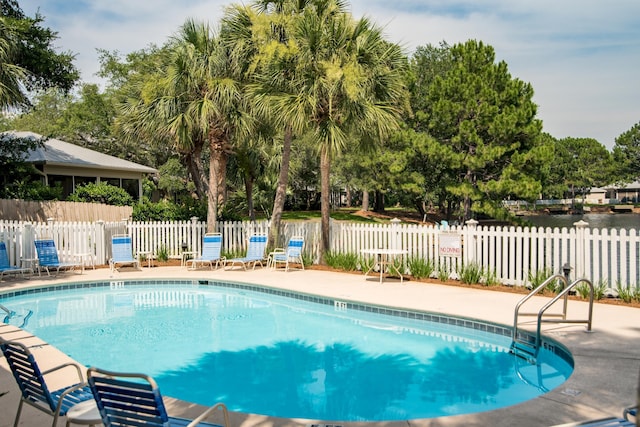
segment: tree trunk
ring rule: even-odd
[[[253,189],[254,181],[252,175],[246,172],[244,179],[246,196],[247,200],[247,204],[248,214],[250,221],[255,221],[255,211],[253,201]]]
[[[320,156],[321,186],[321,234],[322,242],[320,254],[320,264],[325,264],[325,255],[330,249],[330,158],[329,147],[323,146]]]
[[[472,202],[471,197],[467,189],[463,198],[463,213],[464,217],[463,221],[471,220],[471,206]],[[471,170],[467,170],[465,177],[465,181],[473,188],[475,187],[474,176]]]
[[[369,194],[368,190],[363,190],[362,195],[362,208],[360,208],[364,211],[368,211],[369,209]]]
[[[346,188],[346,196],[345,194],[346,201],[345,205],[347,208],[351,208],[352,204],[351,202],[352,194],[350,186],[347,185]]]
[[[374,211],[375,212],[379,213],[383,213],[385,211],[384,202],[384,195],[385,194],[380,191],[376,190],[375,192]]]
[[[425,204],[423,200],[421,199],[415,199],[414,204],[414,205],[420,216],[424,218],[426,216],[427,212],[427,210],[425,208]]]
[[[201,159],[202,157],[202,143],[195,140],[193,148],[189,151],[182,153],[189,173],[194,183],[196,192],[199,198],[203,199],[206,198],[209,190],[209,186],[208,182]]]
[[[207,232],[215,232],[217,219],[218,205],[218,186],[214,184],[218,182],[217,163],[215,160],[216,153],[213,149],[215,144],[211,144],[210,166],[209,177],[209,190],[207,193]]]
[[[281,164],[276,192],[269,231],[267,248],[272,248],[276,247],[281,227],[281,220],[285,202],[286,194],[286,190],[288,183],[288,179],[290,158],[291,146],[293,137],[292,132],[290,127],[286,127],[284,134]]]
[[[224,142],[216,138],[210,138],[210,174],[208,198],[207,221],[207,232],[215,232],[218,212],[223,208],[225,199],[226,176],[226,172],[228,157]]]

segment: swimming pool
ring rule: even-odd
[[[0,302],[18,313],[9,321],[19,326],[28,318],[24,328],[52,344],[82,363],[107,369],[145,372],[157,380],[164,395],[206,405],[222,400],[233,410],[281,417],[344,421],[374,421],[425,418],[490,410],[523,402],[560,385],[572,372],[571,357],[562,346],[550,340],[535,366],[509,354],[510,329],[500,325],[433,314],[366,305],[244,284],[209,281],[155,281],[152,286],[149,281],[103,282],[64,285],[21,294],[5,293]]]

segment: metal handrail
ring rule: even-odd
[[[561,280],[564,284],[564,289],[568,288],[568,279],[563,275],[557,274],[552,276],[547,279],[541,284],[533,290],[526,296],[519,301],[515,308],[514,313],[514,321],[512,337],[514,341],[517,339],[518,333],[518,320],[520,307],[532,297],[537,294],[543,289],[550,283],[555,280]],[[563,318],[566,318],[566,311],[567,305],[565,300],[563,315],[562,314]],[[530,313],[525,313],[521,315],[537,315]]]
[[[537,325],[534,350],[537,358],[537,353],[541,345],[541,326],[542,322],[553,323],[587,323],[587,331],[591,331],[592,325],[593,307],[594,291],[593,284],[589,280],[584,278],[578,279],[569,284],[565,276],[558,274],[550,277],[526,296],[519,301],[514,310],[514,322],[512,339],[514,343],[518,340],[518,319],[520,315],[536,315],[533,313],[519,313],[521,306],[533,296],[538,293],[550,283],[555,280],[560,280],[564,283],[564,287],[561,292],[548,302],[537,312]],[[569,292],[580,283],[586,282],[589,287],[589,306],[588,319],[584,319],[567,320],[567,304]],[[544,319],[542,318],[548,308],[557,302],[560,298],[564,298],[563,310],[561,314],[554,315],[562,318],[560,320],[554,319]]]
[[[538,315],[536,338],[536,348],[539,348],[541,341],[541,324],[543,321],[549,323],[587,323],[587,331],[591,331],[592,327],[593,302],[594,296],[594,291],[593,284],[588,279],[582,278],[574,281],[555,297],[541,308]],[[568,292],[582,282],[589,284],[589,304],[588,319],[584,320],[566,320],[566,303]],[[565,297],[565,315],[562,321],[552,320],[543,320],[542,317],[545,311],[557,301],[560,297]]]
[[[4,311],[10,316],[15,313],[14,311],[10,310],[6,307],[0,304],[0,310]]]

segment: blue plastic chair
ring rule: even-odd
[[[221,262],[224,262],[225,258],[221,257],[222,239],[222,233],[206,233],[203,239],[203,243],[202,254],[198,257],[186,261],[186,265],[189,269],[189,264],[191,264],[190,269],[195,270],[198,263],[202,266],[208,264],[212,270],[214,261],[217,268]]]
[[[33,355],[25,345],[19,342],[0,340],[0,346],[21,392],[21,397],[14,423],[14,427],[18,427],[23,404],[28,404],[41,411],[53,416],[52,427],[56,427],[58,418],[65,415],[70,408],[79,403],[93,398],[91,391],[83,380],[81,367],[74,363],[66,363],[52,368],[45,371],[41,371]],[[66,368],[71,368],[77,375],[73,384],[60,389],[50,391],[44,376]]]
[[[78,263],[60,262],[54,239],[36,239],[34,242],[36,249],[39,269],[44,268],[49,276],[51,270],[55,270],[57,275],[62,270],[70,271],[78,267],[82,266]]]
[[[232,267],[237,264],[241,265],[246,271],[247,265],[252,264],[254,269],[258,263],[262,266],[265,259],[265,253],[267,242],[267,234],[255,234],[250,237],[248,245],[247,253],[245,257],[237,258],[226,260],[225,265],[229,264]]]
[[[10,265],[9,259],[5,242],[0,241],[0,281],[5,273],[10,274],[16,274],[21,273],[24,277],[24,273],[28,272],[32,272],[32,270],[28,268],[22,268]]]
[[[104,426],[131,426],[168,427],[185,426],[189,427],[198,426],[217,426],[213,424],[200,422],[216,410],[221,410],[223,414],[225,427],[229,426],[228,410],[224,404],[219,403],[209,408],[193,420],[168,416],[160,391],[155,381],[147,375],[135,373],[112,372],[92,367],[87,372],[88,381],[103,422]]]
[[[135,268],[140,269],[140,263],[139,258],[133,256],[132,239],[130,235],[114,235],[112,238],[112,257],[109,262],[112,273],[119,266],[131,265]]]
[[[268,263],[270,267],[277,269],[279,264],[284,264],[284,270],[289,272],[290,264],[295,263],[299,264],[304,271],[304,264],[302,256],[302,253],[304,245],[304,238],[301,236],[292,236],[289,241],[286,249],[277,248],[272,252],[270,253]]]

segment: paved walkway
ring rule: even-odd
[[[640,309],[606,304],[595,304],[593,330],[587,333],[584,325],[544,325],[543,332],[561,342],[571,350],[575,361],[575,372],[563,385],[531,401],[499,410],[468,415],[385,423],[344,423],[345,426],[361,427],[368,426],[382,427],[499,426],[539,427],[608,416],[620,416],[623,408],[635,404],[640,372]],[[390,280],[381,284],[374,278],[366,279],[360,274],[335,273],[314,270],[283,272],[258,268],[253,271],[231,270],[206,270],[190,271],[177,267],[144,268],[140,271],[125,268],[112,274],[108,269],[87,270],[82,274],[65,274],[55,278],[11,279],[0,282],[0,291],[65,282],[113,279],[160,278],[188,278],[217,279],[258,284],[347,300],[470,317],[508,325],[512,324],[514,307],[522,295],[461,287]],[[19,397],[18,390],[9,372],[4,359],[0,359],[0,427],[12,425]],[[262,427],[299,426],[318,421],[281,419],[233,412],[231,422],[234,427]],[[44,345],[33,350],[43,365],[55,365],[67,357],[52,346]],[[27,406],[23,411],[21,426],[29,427],[50,425],[52,419]],[[168,411],[175,416],[191,416],[203,408],[168,397]],[[0,327],[0,335],[6,338],[23,337],[28,344],[38,344],[40,340],[12,327]],[[588,304],[578,301],[569,301],[569,317],[585,317]],[[531,304],[536,309],[549,299],[536,296]]]

